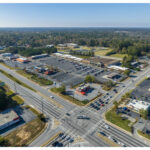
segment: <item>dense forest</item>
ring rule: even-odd
[[[10,47],[6,49],[6,52],[9,52],[13,54],[17,54],[17,53],[23,56],[30,57],[28,56],[43,54],[41,53],[45,53],[49,54],[57,52],[57,49],[55,47],[47,48],[32,48],[20,47],[14,46],[16,47]]]
[[[76,43],[80,45],[85,45],[93,47],[95,46],[106,47],[110,47],[114,50],[106,54],[108,55],[117,53],[126,54],[127,54],[131,56],[138,57],[147,54],[149,54],[150,50],[150,29],[148,28],[0,28],[0,46],[13,47],[6,50],[8,51],[12,51],[13,48],[14,50],[13,51],[19,52],[19,53],[23,54],[25,50],[25,48],[21,48],[29,46],[30,48],[34,48],[33,52],[39,54],[40,48],[50,44],[52,44],[56,45],[62,43],[66,43],[71,42]],[[31,51],[31,49],[26,49],[26,52],[27,51]],[[15,50],[19,47],[21,49],[19,50]],[[32,54],[26,54],[27,56]],[[49,51],[45,49],[44,51]],[[51,50],[48,52],[51,53]]]

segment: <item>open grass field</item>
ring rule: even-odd
[[[106,120],[107,120],[112,123],[129,132],[131,132],[131,126],[130,126],[128,125],[132,122],[126,119],[124,121],[121,116],[121,115],[116,114],[115,110],[113,109],[112,109],[105,114]]]
[[[15,147],[27,146],[30,141],[31,141],[44,129],[45,125],[45,123],[38,118],[35,119],[28,123],[24,125],[13,131],[3,138],[8,141],[8,146]]]
[[[113,54],[109,56],[113,57],[122,58],[129,55],[125,54]]]
[[[96,56],[106,56],[107,53],[113,50],[109,49],[106,49],[108,50],[97,50],[95,53]]]
[[[26,84],[22,82],[21,81],[14,77],[10,74],[9,74],[6,72],[0,69],[0,72],[12,80],[20,85],[25,87],[35,92],[37,91],[35,90]]]

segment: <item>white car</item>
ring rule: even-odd
[[[121,146],[125,147],[127,146],[123,143],[120,143]]]
[[[108,139],[112,140],[112,137],[110,136],[108,136]]]
[[[103,126],[107,129],[111,128],[107,125],[105,125]]]
[[[54,97],[55,96],[51,96],[49,97],[53,99]]]

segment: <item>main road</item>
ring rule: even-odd
[[[62,123],[60,126],[61,130],[63,128],[64,132],[69,130],[74,132],[74,133],[79,135],[83,137],[83,138],[94,146],[100,146],[98,147],[108,146],[108,144],[101,139],[92,134],[100,125],[100,122],[104,119],[100,116],[106,111],[106,108],[99,113],[99,112],[94,112],[88,108],[85,107],[85,112],[90,115],[91,118],[88,123],[92,125],[92,126],[87,127],[85,130],[74,124],[73,120],[67,121],[66,122],[66,117],[65,113],[68,112],[74,113],[76,109],[76,113],[77,112],[84,108],[81,108],[79,107],[69,103],[46,90],[38,85],[27,79],[18,74],[13,70],[11,70],[1,65],[0,64],[0,69],[2,69],[9,73],[23,82],[29,85],[44,95],[49,96],[53,95],[56,99],[57,102],[64,106],[64,108],[59,108],[55,105],[46,99],[34,92],[19,85],[19,84],[15,83],[4,75],[0,73],[0,80],[2,80],[11,87],[14,91],[17,90],[17,93],[22,96],[27,104],[31,105],[39,110],[45,114],[49,117],[53,117],[57,119]],[[117,95],[112,99],[112,102],[106,107],[108,108],[112,106],[114,100],[119,100],[126,92],[135,87],[136,83],[142,78],[147,76],[150,72],[150,67],[146,67],[148,68],[146,69],[137,75],[137,76],[132,83],[132,79],[130,79],[124,82],[125,86],[125,88],[120,88]],[[122,132],[120,138],[123,140],[127,139],[129,141],[133,138],[136,143],[137,146],[149,146],[144,143],[143,142],[138,140],[133,137],[129,137],[126,133]],[[51,137],[51,134],[46,134],[46,132],[44,133],[46,138]],[[41,139],[44,143],[43,139],[44,135],[43,134],[37,139],[39,140]],[[33,145],[40,146],[40,145],[36,144],[39,142],[34,142],[30,145],[35,146]],[[120,130],[116,129],[116,133],[120,134]],[[55,132],[60,129],[57,128],[54,132]],[[110,132],[112,132],[112,127]],[[130,145],[133,146],[135,145]]]

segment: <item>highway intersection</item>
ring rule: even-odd
[[[118,85],[117,89],[118,93],[116,93],[112,90],[110,91],[108,96],[110,100],[108,104],[98,111],[93,110],[90,106],[80,107],[66,101],[58,96],[43,88],[35,83],[16,73],[15,71],[0,65],[0,69],[2,69],[9,73],[23,82],[29,85],[37,91],[36,93],[28,89],[21,86],[0,73],[0,80],[4,81],[8,85],[9,85],[12,90],[17,91],[18,95],[19,95],[25,99],[25,103],[33,107],[42,112],[49,118],[47,127],[45,131],[36,139],[28,146],[41,146],[53,136],[59,132],[64,133],[73,138],[79,136],[84,139],[84,141],[88,143],[88,146],[101,147],[107,147],[112,146],[108,144],[108,143],[97,136],[97,133],[101,132],[101,131],[110,136],[110,135],[114,137],[121,143],[125,143],[125,146],[132,147],[145,147],[150,146],[150,143],[145,143],[145,141],[133,135],[131,135],[114,126],[109,124],[109,129],[105,128],[105,125],[108,125],[104,118],[104,114],[108,109],[112,107],[114,100],[119,101],[122,96],[127,92],[135,88],[137,83],[142,79],[146,77],[150,74],[150,66],[139,72],[136,76],[124,81],[122,87],[122,84]],[[51,129],[51,121],[55,118],[60,121],[60,125],[55,129]],[[67,143],[65,139],[63,142],[64,146],[74,146],[70,143]],[[49,100],[49,96],[54,96],[55,103]],[[86,119],[78,119],[79,116],[86,116]],[[52,146],[52,143],[49,143],[45,146]],[[61,105],[61,107],[58,106],[57,103]],[[41,96],[45,94],[45,97]],[[66,115],[67,112],[70,115]],[[62,141],[61,137],[59,140]]]

